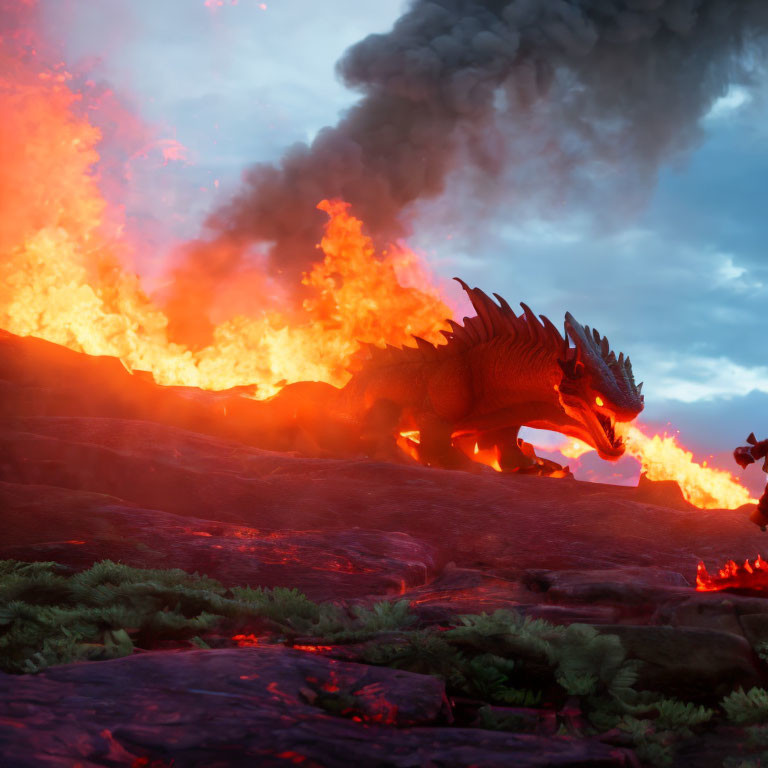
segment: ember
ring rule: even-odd
[[[258,645],[261,639],[253,634],[237,634],[232,637],[232,640],[236,643],[238,647],[254,647]]]
[[[759,556],[752,562],[747,559],[742,566],[731,560],[715,574],[710,575],[702,561],[697,565],[696,585],[697,591],[717,591],[729,589],[737,589],[759,591],[768,591],[768,563]]]
[[[333,650],[332,649],[332,646],[324,645],[294,645],[290,647],[294,648],[292,649],[313,653],[321,653]]]

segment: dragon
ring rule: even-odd
[[[563,468],[536,456],[531,446],[517,436],[522,426],[554,431],[576,438],[593,447],[602,459],[617,460],[626,450],[615,424],[633,420],[643,409],[642,383],[636,386],[629,357],[612,352],[608,340],[566,312],[563,335],[544,314],[537,317],[524,302],[519,316],[498,293],[495,300],[457,278],[477,314],[458,323],[448,319],[450,330],[442,331],[448,343],[436,345],[414,336],[416,346],[380,348],[364,344],[353,360],[352,377],[341,389],[321,382],[299,382],[287,385],[267,403],[278,410],[271,422],[273,435],[300,432],[304,439],[333,453],[356,452],[379,458],[403,458],[402,436],[408,434],[409,452],[422,464],[445,468],[469,469],[473,464],[467,445],[479,450],[494,448],[500,470],[553,475]]]

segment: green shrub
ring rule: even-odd
[[[721,705],[729,720],[738,725],[748,725],[768,722],[768,692],[764,689],[755,687],[746,692],[741,687],[722,700]]]

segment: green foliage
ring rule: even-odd
[[[332,603],[317,605],[296,589],[236,587],[229,590],[215,579],[177,569],[141,569],[105,560],[78,574],[54,563],[27,563],[0,560],[0,669],[11,672],[34,672],[55,664],[84,660],[112,658],[131,653],[134,647],[151,648],[167,642],[190,642],[202,648],[208,645],[199,636],[229,622],[239,625],[261,619],[283,636],[309,635],[331,640],[360,639],[411,627],[416,620],[407,601],[381,601],[368,608],[356,605],[350,614]]]
[[[721,705],[730,721],[739,725],[748,725],[768,722],[768,692],[764,689],[755,687],[746,692],[741,687],[722,700]]]
[[[505,695],[511,687],[509,682],[515,666],[515,662],[492,654],[482,654],[471,659],[466,665],[466,675],[468,683],[469,692],[478,698],[485,700],[498,701],[505,701]]]
[[[294,588],[225,587],[214,579],[176,569],[162,570],[140,569],[105,560],[80,573],[53,563],[24,563],[0,560],[0,670],[32,674],[55,664],[116,658],[140,649],[184,643],[204,649],[217,644],[222,633],[239,632],[256,622],[278,642],[307,637],[326,642],[364,642],[364,661],[442,678],[451,694],[481,703],[534,708],[543,704],[554,711],[575,698],[587,721],[585,732],[611,734],[616,727],[629,736],[641,760],[651,766],[671,765],[677,744],[711,721],[716,714],[704,706],[635,690],[639,662],[628,659],[620,638],[587,625],[558,626],[506,610],[457,617],[450,627],[420,628],[407,600],[382,601],[371,605],[316,604]],[[722,710],[732,723],[749,727],[746,747],[758,752],[768,747],[768,691],[755,687],[748,692],[739,689],[722,700]],[[537,715],[501,713],[487,705],[478,711],[478,727],[521,732],[535,730]],[[306,693],[320,707],[335,713],[355,711],[349,692],[332,693],[322,690]],[[564,733],[574,737],[573,727],[564,725]]]
[[[710,721],[714,714],[714,710],[688,702],[682,702],[676,699],[662,698],[655,705],[658,715],[655,721],[656,728],[664,730],[686,730]]]
[[[754,646],[754,650],[763,661],[764,662],[768,663],[768,642],[763,641],[757,642]]]
[[[548,652],[551,662],[556,666],[556,680],[569,694],[581,696],[593,695],[603,690],[619,700],[630,696],[637,678],[637,664],[626,660],[626,653],[618,636],[599,633],[593,626],[573,624],[556,636],[556,640],[550,644]]]
[[[0,669],[9,672],[36,672],[52,665],[76,661],[114,658],[132,653],[135,646],[152,647],[164,641],[184,641],[214,627],[224,618],[255,615],[248,604],[225,596],[227,591],[217,580],[175,569],[165,570],[139,569],[105,560],[78,574],[52,563],[22,563],[15,561],[0,561]]]
[[[446,638],[466,650],[492,652],[496,657],[517,659],[523,681],[533,674],[538,680],[539,688],[550,686],[550,676],[563,694],[589,698],[609,697],[615,711],[613,721],[638,698],[633,686],[637,678],[638,662],[627,660],[625,651],[618,636],[601,633],[589,625],[575,624],[565,627],[553,625],[541,619],[532,619],[506,610],[499,610],[491,614],[459,617],[457,625],[445,634]],[[595,701],[587,709],[599,709]]]
[[[461,688],[465,682],[464,667],[467,661],[462,653],[453,646],[443,637],[443,633],[422,630],[408,633],[404,638],[397,642],[379,643],[371,643],[366,646],[362,657],[369,663],[401,669],[417,673],[433,675],[446,681],[447,685],[455,689]]]
[[[271,619],[279,623],[286,623],[292,619],[303,619],[309,622],[316,621],[319,617],[319,607],[296,589],[278,588],[271,589],[243,587],[234,587],[230,590],[235,599],[248,605],[260,616]]]
[[[370,610],[362,606],[356,606],[352,609],[359,626],[359,631],[366,634],[373,634],[381,632],[389,632],[403,630],[409,627],[416,621],[416,617],[410,613],[410,603],[407,599],[397,601],[381,601],[374,604]]]
[[[674,735],[669,732],[656,731],[653,721],[645,719],[639,719],[628,715],[621,719],[618,727],[628,733],[632,739],[636,754],[642,763],[652,766],[662,768],[673,764],[675,752],[673,743]]]

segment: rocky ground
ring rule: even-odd
[[[224,584],[298,588],[313,600],[369,605],[381,599],[407,599],[421,627],[445,627],[458,615],[507,610],[559,624],[584,623],[619,638],[629,657],[640,662],[636,687],[709,707],[740,686],[746,690],[768,684],[768,669],[757,650],[768,637],[768,601],[760,596],[694,591],[697,562],[711,566],[758,555],[765,541],[745,511],[700,511],[687,506],[675,488],[646,485],[636,489],[523,476],[503,476],[485,468],[473,474],[356,459],[310,458],[264,451],[250,444],[247,400],[159,388],[110,359],[86,357],[37,340],[0,334],[0,559],[56,561],[77,571],[106,558],[141,568],[177,568],[208,574]],[[627,766],[662,759],[619,732],[606,737],[578,725],[577,703],[515,708],[517,731],[481,727],[438,677],[369,664],[357,645],[332,643],[311,652],[268,642],[251,647],[149,651],[111,660],[55,666],[34,675],[0,674],[0,763],[4,766],[234,766],[239,765],[370,766]],[[672,760],[679,765],[758,765],[759,749],[746,747],[744,729],[722,717],[722,724],[680,739]],[[323,705],[322,694],[333,689],[348,691],[356,703],[346,712]]]

